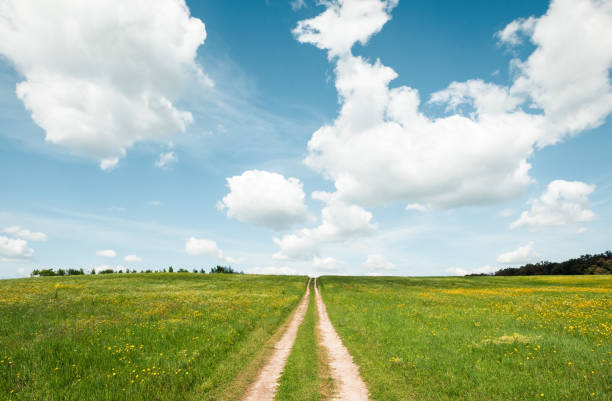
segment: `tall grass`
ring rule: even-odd
[[[168,400],[199,400],[214,399],[215,395],[227,386],[282,323],[297,304],[304,291],[305,277],[276,277],[232,275],[129,274],[120,275],[53,277],[0,281],[0,400],[133,400],[137,401]]]

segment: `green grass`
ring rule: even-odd
[[[305,277],[274,277],[239,275],[141,274],[44,278],[0,281],[0,400],[121,400],[148,401],[217,400],[235,377],[261,350],[263,345],[285,320],[298,303],[304,292]]]
[[[386,401],[401,400],[574,400],[612,400],[612,276],[553,277],[392,278],[324,277],[318,281],[330,318],[356,362],[374,400]]]
[[[315,317],[316,315],[313,286],[314,280],[312,280],[308,309],[303,322],[298,332],[295,343],[286,364],[275,399],[281,401],[316,401],[322,399],[319,394],[319,363],[318,359]]]

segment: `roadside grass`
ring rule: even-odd
[[[324,277],[317,280],[333,324],[354,358],[374,400],[490,400],[494,401],[555,400],[612,400],[612,276],[544,276],[536,277],[397,278],[385,277]]]
[[[319,395],[318,378],[319,374],[316,335],[314,293],[313,284],[314,280],[311,281],[308,309],[303,321],[298,331],[294,346],[290,354],[279,382],[279,387],[275,399],[281,401],[315,401],[320,400]]]
[[[317,326],[318,322],[314,289],[315,282],[311,279],[309,306],[303,322],[298,332],[294,346],[291,352],[279,383],[279,387],[275,399],[279,401],[321,401],[331,399],[333,387],[333,383],[324,351],[319,345]]]
[[[225,389],[291,313],[303,295],[306,277],[277,276],[161,274],[53,277],[0,281],[0,400],[132,400],[137,401],[214,400],[219,392]]]

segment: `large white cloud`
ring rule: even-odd
[[[48,236],[44,233],[40,232],[33,232],[28,229],[25,229],[18,226],[11,226],[6,228],[2,231],[15,237],[31,241],[39,241],[43,242],[48,240]]]
[[[310,216],[307,207],[304,202],[305,196],[301,182],[296,178],[286,178],[281,174],[258,170],[249,170],[238,176],[234,176],[227,179],[227,185],[231,191],[217,204],[218,210],[226,210],[227,215],[240,221],[279,230],[285,229],[295,224],[307,222]]]
[[[187,241],[185,247],[187,254],[194,256],[200,256],[205,255],[227,263],[237,263],[237,260],[233,258],[225,256],[221,249],[217,246],[216,242],[211,240],[205,239],[199,239],[194,237],[190,237]]]
[[[321,212],[321,224],[314,228],[305,228],[279,238],[274,238],[274,242],[280,247],[280,251],[272,256],[276,259],[308,260],[317,256],[322,245],[329,243],[340,243],[351,238],[367,235],[374,231],[377,227],[372,221],[372,214],[359,206],[347,204],[339,199],[333,194],[322,192],[314,192],[312,197],[326,203]]]
[[[355,19],[343,11],[363,3],[371,4],[374,15],[388,14],[390,3],[381,0],[355,1],[330,2],[326,11],[318,17],[300,23],[294,32],[299,40],[329,50],[329,54],[336,62],[336,86],[342,105],[337,120],[314,133],[308,144],[306,164],[334,181],[338,200],[365,207],[395,202],[420,205],[425,209],[429,207],[451,207],[491,202],[517,197],[531,183],[529,159],[537,147],[549,145],[580,130],[599,125],[612,108],[608,75],[612,62],[612,46],[601,46],[612,39],[612,15],[610,3],[590,0],[554,1],[546,15],[540,18],[517,22],[499,37],[507,42],[518,43],[512,37],[520,31],[530,37],[537,49],[523,62],[514,61],[518,74],[512,86],[505,87],[478,80],[452,83],[448,88],[432,95],[430,104],[445,106],[448,115],[430,118],[420,111],[420,98],[417,90],[406,86],[390,88],[389,84],[398,75],[379,61],[374,62],[351,55],[350,46],[376,33],[388,18],[377,18],[375,28],[365,26],[363,36],[330,27],[333,22],[342,27],[354,25]],[[580,20],[573,15],[574,5],[578,5]]]
[[[34,250],[28,246],[27,240],[21,239],[15,239],[4,236],[0,236],[0,260],[9,262],[14,261],[22,260],[31,258],[34,254]]]
[[[497,259],[497,263],[510,264],[519,264],[532,262],[538,257],[538,253],[533,249],[533,243],[529,243],[514,250],[500,254]]]
[[[563,226],[591,221],[595,218],[595,214],[592,210],[588,209],[588,197],[595,189],[595,185],[591,185],[578,181],[572,181],[556,180],[549,183],[546,190],[539,198],[531,199],[529,202],[531,206],[530,210],[522,212],[519,218],[515,221],[511,223],[511,228],[516,228],[526,226],[534,228],[545,226]]]
[[[16,69],[26,78],[17,85],[17,95],[31,113],[34,121],[46,131],[46,141],[63,146],[76,153],[98,158],[103,169],[112,169],[136,141],[165,141],[192,122],[192,115],[175,107],[173,102],[190,79],[208,80],[195,62],[197,48],[204,42],[206,36],[204,24],[198,19],[191,17],[184,0],[157,0],[153,2],[145,0],[107,0],[103,1],[59,0],[48,2],[33,0],[5,0],[0,5],[0,52],[13,62]]]

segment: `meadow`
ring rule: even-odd
[[[0,281],[0,400],[133,400],[137,401],[218,400],[231,393],[234,379],[260,352],[264,345],[284,322],[302,297],[307,277],[276,277],[216,274],[212,275],[156,273],[62,277],[48,277]]]
[[[318,281],[331,320],[357,364],[374,400],[386,401],[403,400],[490,400],[494,401],[555,400],[612,400],[612,276],[538,276],[531,277],[396,278],[384,277],[322,277]]]

